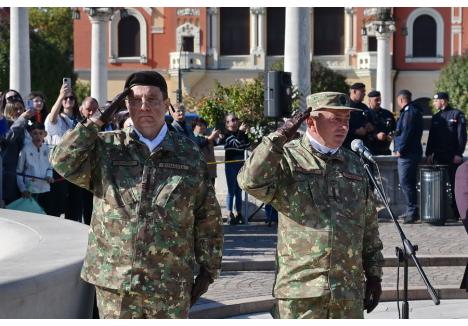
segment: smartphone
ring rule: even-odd
[[[34,100],[30,99],[26,101],[26,109],[29,111],[33,111],[35,110],[33,101]]]
[[[70,89],[71,89],[71,78],[67,77],[63,78],[63,84],[67,84]]]

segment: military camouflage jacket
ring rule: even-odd
[[[104,132],[98,133],[98,127],[91,123],[88,127],[78,123],[76,128],[64,135],[62,142],[56,146],[52,154],[52,162],[55,169],[68,180],[94,193],[94,206],[86,256],[81,274],[83,279],[98,286],[127,291],[170,293],[189,293],[192,284],[194,260],[206,267],[211,273],[218,274],[221,262],[223,238],[220,208],[208,177],[206,164],[196,144],[187,138],[168,131],[161,144],[150,153],[146,145],[139,141],[136,133],[131,130]]]
[[[379,237],[375,206],[370,196],[365,172],[356,155],[342,148],[330,156],[320,154],[312,148],[306,135],[301,139],[297,139],[285,144],[286,138],[275,132],[265,137],[246,162],[238,175],[239,185],[250,194],[264,202],[270,202],[279,212],[276,279],[273,293],[276,298],[305,298],[321,296],[330,293],[335,299],[356,299],[364,296],[364,275],[381,277],[383,264],[382,245]]]

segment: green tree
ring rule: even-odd
[[[72,53],[73,35],[71,12],[70,8],[29,8],[30,35],[31,86],[31,90],[42,91],[45,95],[49,109],[58,95],[62,82],[62,77],[70,77],[76,81],[76,77],[73,71]],[[2,90],[9,88],[9,46],[10,40],[9,25],[9,21],[0,21],[0,41],[2,45],[0,48],[0,86]]]
[[[436,84],[436,88],[435,92],[443,91],[448,93],[450,97],[450,102],[453,107],[457,107],[466,114],[468,114],[468,52],[466,52],[461,56],[454,56],[451,60],[441,71],[439,79]]]

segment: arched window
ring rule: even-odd
[[[122,18],[119,14],[115,14],[113,18],[110,22],[109,33],[110,33],[109,52],[109,59],[110,63],[132,62],[147,63],[147,49],[148,45],[147,32],[147,24],[144,16],[138,9],[126,7],[128,16]]]
[[[437,36],[437,25],[435,21],[431,16],[427,15],[421,15],[415,19],[413,27],[413,57],[433,57],[437,56],[436,44]]]
[[[248,55],[250,51],[250,10],[246,7],[220,7],[220,55]]]
[[[285,7],[268,7],[267,10],[267,55],[284,55],[285,33]]]
[[[408,35],[406,36],[405,59],[406,62],[443,62],[444,52],[443,43],[444,45],[444,21],[440,13],[436,10],[432,8],[417,8],[411,12],[406,21]]]
[[[118,24],[118,57],[140,57],[140,28],[138,20],[132,16],[128,16],[120,20]]]
[[[344,8],[334,7],[316,7],[314,10],[314,55],[340,55],[344,54]]]

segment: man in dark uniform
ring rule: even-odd
[[[350,116],[348,133],[343,144],[344,147],[350,149],[351,142],[355,139],[359,139],[363,140],[366,146],[368,145],[367,140],[367,135],[373,131],[373,127],[369,120],[369,108],[362,102],[365,96],[365,85],[362,83],[354,83],[350,88],[350,107],[359,109],[362,111],[352,111]]]
[[[392,140],[392,134],[395,130],[396,126],[396,122],[392,113],[385,109],[381,108],[381,95],[379,91],[374,90],[368,93],[370,114],[369,113],[370,120],[374,127],[374,131],[368,136],[368,147],[373,155],[391,155],[391,152],[389,148]]]
[[[433,104],[439,111],[433,116],[426,150],[426,155],[428,163],[448,165],[450,182],[452,186],[452,207],[455,214],[458,215],[455,200],[454,188],[455,174],[458,167],[463,161],[463,154],[467,140],[466,123],[464,114],[460,110],[453,108],[449,105],[449,95],[445,92],[439,92],[434,95]]]
[[[411,101],[411,92],[407,90],[402,90],[398,93],[397,102],[400,108],[400,116],[397,122],[394,147],[395,154],[398,158],[398,172],[400,185],[404,195],[407,208],[405,213],[398,217],[404,218],[404,224],[413,223],[420,218],[417,206],[417,194],[416,190],[417,172],[417,167],[422,155],[422,149],[421,140],[423,129],[423,123],[422,110]]]

